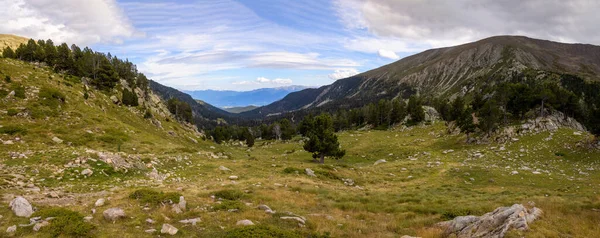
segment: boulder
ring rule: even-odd
[[[241,226],[250,226],[255,224],[251,221],[246,219],[245,220],[241,220],[236,223],[236,225]]]
[[[512,229],[523,230],[529,230],[529,224],[538,218],[543,212],[537,208],[528,209],[520,204],[515,204],[510,207],[500,207],[489,213],[487,213],[481,216],[459,216],[452,220],[439,223],[437,225],[445,229],[446,236],[454,235],[458,238],[479,237],[488,237],[499,238],[504,237],[507,232]]]
[[[17,228],[17,226],[15,225],[8,227],[6,231],[6,233],[7,233],[11,234],[16,232]]]
[[[10,202],[9,206],[16,216],[23,217],[30,217],[33,213],[33,208],[31,204],[23,197],[22,196],[18,196]]]
[[[380,159],[378,160],[373,164],[376,165],[383,163],[385,163],[388,162],[384,159]]]
[[[228,177],[230,180],[237,180],[238,178],[238,176],[233,175]]]
[[[109,221],[113,221],[113,222],[119,219],[127,217],[123,209],[119,208],[111,208],[106,210],[103,213],[104,218]]]
[[[81,175],[87,176],[91,176],[93,173],[94,172],[90,169],[84,169],[81,173]]]
[[[307,175],[313,177],[317,177],[313,170],[309,168],[306,168],[305,171]]]
[[[114,104],[118,104],[119,103],[119,99],[114,95],[113,94],[110,98],[110,99]]]
[[[184,211],[186,210],[186,207],[187,203],[184,197],[185,196],[180,196],[180,199],[178,205],[181,210]]]
[[[228,168],[223,166],[219,166],[219,170],[224,171],[232,171]]]
[[[99,199],[95,202],[95,207],[99,207],[104,205],[105,203],[105,199],[101,198]]]
[[[58,144],[60,144],[64,141],[63,140],[57,137],[53,137],[52,140],[54,142]]]
[[[177,234],[178,230],[177,228],[169,224],[165,224],[167,223],[163,224],[161,231],[162,234],[166,234],[173,235]]]

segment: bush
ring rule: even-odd
[[[282,238],[299,238],[303,237],[303,236],[295,232],[281,229],[276,227],[263,225],[256,225],[254,226],[247,226],[238,228],[228,231],[225,237],[230,238],[242,237],[249,238],[271,237]]]
[[[25,88],[21,85],[17,85],[12,88],[15,93],[14,96],[17,98],[21,98],[21,99],[25,98]]]
[[[9,93],[9,92],[3,89],[0,89],[0,98],[2,98],[6,97]]]
[[[40,216],[44,219],[50,217],[54,217],[49,226],[41,228],[47,232],[53,237],[93,237],[92,231],[96,227],[92,224],[84,221],[83,217],[80,213],[63,208],[51,208],[49,209],[43,210],[36,212],[36,216]]]
[[[123,89],[123,93],[122,100],[123,104],[129,106],[134,106],[134,107],[139,105],[138,102],[138,98],[136,94],[126,89]]]
[[[157,205],[168,203],[178,203],[181,195],[180,193],[170,192],[167,193],[155,191],[150,189],[139,189],[130,194],[129,198],[138,200],[142,203],[147,203]]]
[[[215,193],[215,197],[220,198],[227,200],[237,200],[241,199],[245,195],[242,191],[236,190],[220,190]]]
[[[560,157],[564,157],[566,154],[562,152],[556,152],[555,155]]]
[[[13,116],[17,115],[19,111],[17,109],[11,108],[7,110],[8,117],[9,116]]]
[[[144,119],[148,119],[153,117],[153,116],[149,110],[146,110],[145,114],[144,115]]]
[[[301,169],[296,168],[292,167],[288,167],[284,169],[283,172],[287,174],[298,173],[302,172],[301,171]]]
[[[20,134],[18,135],[23,135],[27,133],[27,130],[24,128],[14,125],[6,125],[8,126],[1,127],[0,130],[0,134],[4,134],[15,135]]]
[[[223,211],[227,211],[231,209],[234,209],[241,210],[245,208],[245,206],[242,202],[238,201],[225,200],[220,203],[212,207],[216,211],[222,210]]]
[[[39,96],[42,105],[45,106],[49,107],[53,109],[57,108],[59,104],[64,103],[66,99],[65,95],[57,89],[44,87],[40,89]]]
[[[6,83],[10,83],[11,81],[11,77],[7,75],[6,75],[4,79]]]

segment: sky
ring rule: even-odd
[[[139,70],[155,81],[182,90],[200,90],[207,89],[244,91],[259,88],[288,86],[293,85],[320,86],[394,62],[404,57],[432,48],[446,47],[470,42],[496,35],[520,35],[562,42],[600,44],[600,34],[597,25],[600,20],[600,0],[452,0],[244,0],[155,0],[136,1],[126,0],[0,0],[0,33],[19,35],[36,39],[45,39],[92,47],[95,51],[107,52],[137,64]]]

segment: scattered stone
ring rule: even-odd
[[[120,208],[112,208],[105,210],[103,213],[104,218],[109,221],[113,221],[113,222],[121,218],[125,218],[126,216],[124,210]]]
[[[43,227],[46,226],[48,226],[50,223],[46,221],[41,221],[43,222],[39,222],[34,225],[33,230],[37,232],[38,231]]]
[[[81,173],[81,175],[87,176],[91,176],[93,173],[94,172],[90,169],[84,169]]]
[[[573,132],[573,135],[577,136],[581,136],[583,134],[581,132],[577,131],[578,132]]]
[[[17,228],[17,226],[15,225],[8,227],[6,231],[6,233],[10,233],[11,234],[15,232],[16,232]]]
[[[223,166],[219,166],[219,170],[224,171],[232,171],[228,168]]]
[[[342,180],[346,186],[354,186],[355,183],[354,182],[352,179],[348,178],[349,179],[342,179]]]
[[[309,168],[306,168],[305,171],[305,173],[309,176],[313,177],[317,177],[313,170]]]
[[[280,219],[285,220],[294,220],[299,222],[299,223],[304,225],[306,221],[304,221],[306,220],[299,217],[290,217],[286,216],[284,217],[280,217]]]
[[[118,104],[119,103],[119,99],[114,95],[110,96],[110,100],[115,104]]]
[[[451,149],[447,150],[445,150],[441,153],[445,154],[452,153],[455,151]]]
[[[145,220],[147,221],[146,222],[150,224],[154,224],[155,222],[153,219],[149,218]]]
[[[22,196],[18,196],[10,202],[9,206],[15,214],[16,216],[23,217],[30,217],[33,213],[33,208],[31,204],[23,197]]]
[[[257,209],[266,211],[268,210],[272,210],[269,206],[262,204],[257,207],[259,208]]]
[[[179,202],[178,205],[181,210],[185,211],[186,209],[187,202],[185,200],[184,196],[180,196]]]
[[[173,235],[177,234],[178,230],[177,228],[169,224],[165,224],[167,223],[163,224],[161,231],[162,234],[166,234]]]
[[[95,207],[99,207],[104,205],[105,203],[105,199],[101,198],[99,199],[95,202]]]
[[[156,232],[156,229],[149,229],[144,231],[146,232],[144,233],[152,233]]]
[[[375,165],[382,164],[380,163],[384,163],[388,162],[384,159],[379,159],[381,160],[377,160],[374,164]]]
[[[507,232],[511,229],[523,230],[528,230],[528,224],[532,222],[541,215],[542,211],[537,208],[528,209],[520,204],[515,204],[510,207],[500,207],[489,213],[487,213],[481,216],[459,216],[452,220],[439,223],[437,225],[445,229],[446,236],[449,236],[453,234],[458,238],[479,237],[504,237]]]
[[[173,204],[172,207],[172,211],[176,213],[177,214],[179,214],[183,212],[181,208],[180,208],[178,204]]]
[[[58,138],[59,137],[53,137],[52,140],[54,142],[58,144],[64,143],[63,142],[63,140]]]
[[[178,222],[185,224],[192,224],[194,226],[198,223],[196,222],[200,222],[202,220],[199,218],[192,218],[194,219],[189,219],[181,220]]]
[[[87,222],[90,222],[93,218],[93,216],[87,216],[85,218],[84,216],[84,220]]]
[[[236,223],[236,225],[241,226],[250,226],[255,224],[251,221],[246,219],[245,220],[241,220]]]
[[[6,145],[10,145],[14,144],[12,140],[7,140],[2,142],[4,143],[2,144]]]
[[[48,197],[53,198],[60,198],[57,192],[51,191],[53,192],[48,193]]]
[[[237,180],[238,178],[238,176],[233,175],[228,177],[230,180]]]

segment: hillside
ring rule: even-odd
[[[504,78],[529,69],[575,74],[591,80],[598,80],[600,73],[600,46],[581,44],[568,44],[528,38],[521,36],[497,36],[466,44],[452,47],[427,50],[418,54],[407,57],[385,66],[348,78],[339,80],[332,84],[316,89],[309,89],[291,94],[281,100],[260,108],[241,114],[248,117],[257,117],[308,108],[330,107],[344,108],[360,106],[383,98],[388,99],[400,96],[404,98],[417,92],[423,95],[437,95],[452,94],[460,91],[471,81],[486,81],[493,78]]]
[[[261,106],[269,104],[283,98],[289,93],[299,91],[308,87],[303,86],[285,86],[287,87],[269,88],[265,88],[248,91],[215,90],[184,91],[196,99],[202,100],[215,106],[223,108],[228,107],[242,107],[250,105]]]
[[[13,50],[17,48],[20,44],[26,44],[28,39],[23,37],[12,35],[4,34],[0,34],[0,50],[5,48],[8,47],[12,48]]]
[[[259,107],[253,106],[246,106],[244,107],[233,107],[223,109],[231,113],[239,113],[253,110]]]

